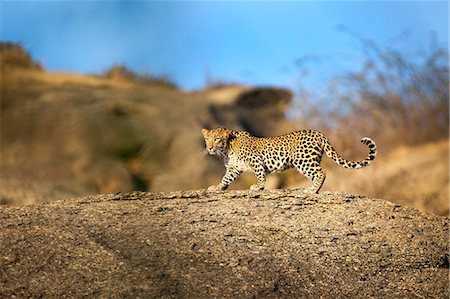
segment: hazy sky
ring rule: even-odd
[[[49,71],[70,71],[86,73],[102,73],[114,64],[123,64],[137,71],[168,75],[181,87],[187,89],[204,87],[206,71],[215,80],[252,84],[277,85],[293,87],[299,79],[295,63],[297,59],[306,56],[319,57],[313,65],[316,82],[357,65],[362,52],[356,37],[337,29],[342,25],[359,34],[386,46],[397,42],[394,37],[405,31],[409,33],[409,38],[401,44],[405,49],[425,50],[429,47],[431,32],[435,32],[442,45],[448,45],[448,1],[276,1],[254,2],[236,1],[232,2],[184,1],[157,2],[153,1],[2,1],[0,3],[1,40],[19,42]]]

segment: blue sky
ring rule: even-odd
[[[338,29],[342,25],[361,35],[385,46],[395,43],[394,37],[406,31],[411,35],[402,45],[405,49],[426,50],[430,42],[431,32],[435,32],[442,45],[448,46],[448,1],[282,1],[248,2],[176,1],[166,2],[144,1],[1,1],[1,40],[19,42],[49,71],[69,71],[85,73],[102,73],[114,64],[123,64],[139,72],[168,75],[182,88],[190,90],[204,87],[206,72],[214,80],[226,82],[240,82],[253,85],[276,85],[294,88],[299,76],[295,63],[299,58],[307,56],[320,58],[312,65],[316,83],[357,65],[362,53],[360,45],[354,36]]]

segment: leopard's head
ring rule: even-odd
[[[222,128],[217,128],[209,130],[207,129],[202,129],[202,133],[204,137],[206,149],[210,155],[223,156],[227,154],[229,142],[234,135],[234,131],[228,129]]]

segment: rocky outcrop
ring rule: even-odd
[[[449,219],[422,213],[416,210],[381,200],[341,193],[324,192],[318,195],[308,195],[298,191],[242,191],[212,192],[199,190],[164,193],[148,193],[140,192],[90,196],[32,206],[0,207],[0,297],[70,297],[93,296],[97,297],[186,298],[284,298],[351,297],[406,298],[423,297],[446,298],[448,294],[449,259],[448,254]]]
[[[33,60],[33,59],[30,55],[23,47],[20,43],[6,42],[1,41],[0,44],[0,65],[2,70],[12,68],[26,69],[42,71],[43,69],[41,65],[37,62]]]
[[[240,86],[227,86],[207,91],[203,93],[210,101],[209,110],[215,122],[220,126],[232,128],[241,128],[248,131],[253,135],[258,136],[273,136],[286,133],[293,130],[292,125],[288,123],[286,116],[288,105],[292,102],[293,95],[289,90],[271,87],[263,87],[251,88]]]

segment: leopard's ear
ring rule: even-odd
[[[207,136],[209,132],[209,130],[204,128],[202,130],[202,134],[204,137],[208,137]]]
[[[234,132],[234,131],[226,129],[227,130],[222,131],[220,135],[222,139],[226,140],[231,139],[234,137],[235,137]]]

